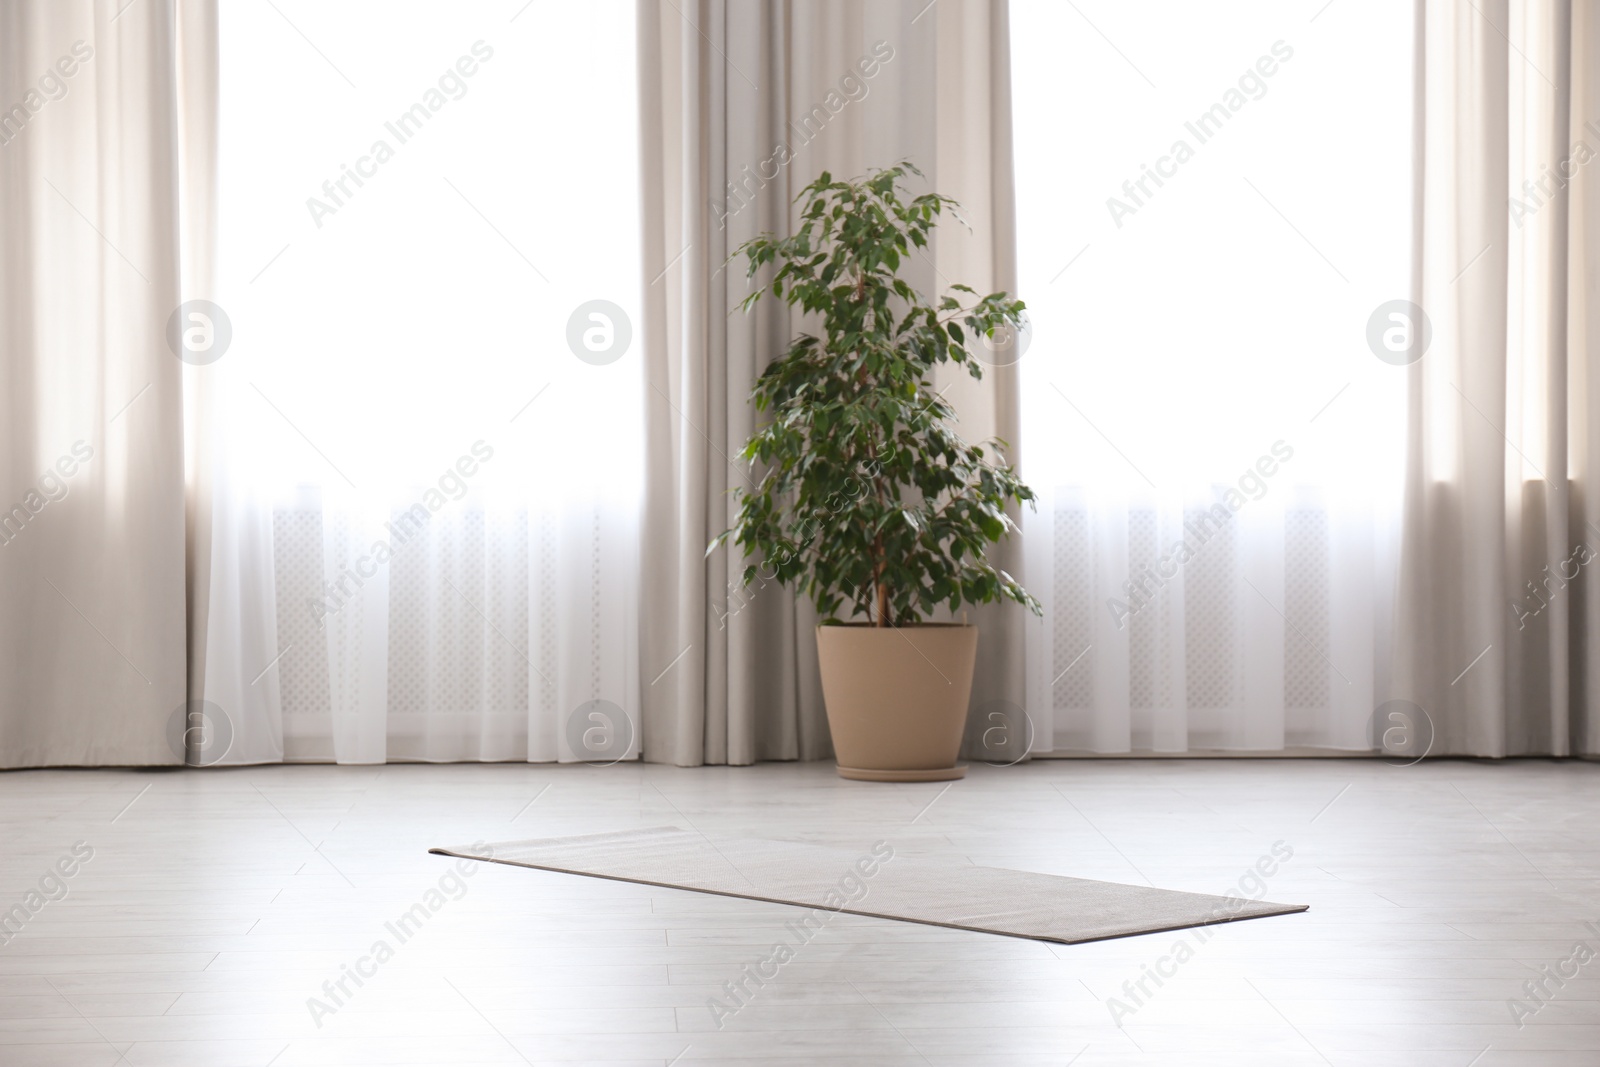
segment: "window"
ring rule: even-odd
[[[1052,597],[1029,706],[1053,709],[1056,747],[1097,751],[1362,747],[1388,593],[1384,575],[1403,463],[1404,370],[1376,358],[1367,326],[1382,304],[1407,297],[1410,257],[1412,48],[1410,6],[1371,0],[1342,0],[1334,5],[1022,2],[1011,5],[1021,287],[1034,331],[1023,361],[1026,477],[1047,497],[1029,535],[1030,582]]]
[[[261,595],[278,635],[283,752],[289,759],[571,759],[563,740],[566,713],[600,699],[619,711],[634,690],[633,579],[640,471],[640,358],[627,339],[639,310],[637,118],[633,6],[622,3],[515,7],[372,2],[333,5],[282,0],[222,6],[219,296],[234,332],[230,358],[204,369],[219,421],[212,461],[227,464],[240,530],[261,532],[257,561],[274,587]]]

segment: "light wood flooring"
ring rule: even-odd
[[[1600,959],[1578,959],[1600,949],[1600,764],[1573,762],[1436,762],[1402,769],[1364,760],[1089,761],[976,768],[952,786],[846,783],[821,763],[688,770],[654,766],[467,765],[0,772],[0,911],[42,902],[0,948],[0,1065],[7,1067],[307,1067],[311,1065],[719,1064],[940,1065],[1471,1067],[1594,1067],[1600,1063]],[[730,1017],[716,1017],[707,1002],[784,942],[798,909],[485,864],[463,879],[427,847],[668,824],[714,833],[798,839],[861,851],[884,839],[899,853],[1213,893],[1236,889],[1312,906],[1308,913],[1228,924],[1203,941],[1184,931],[1068,946],[838,915]],[[429,901],[440,905],[402,944],[386,924]],[[1250,873],[1277,843],[1293,853],[1258,884]],[[381,964],[370,957],[380,940],[394,950]],[[345,967],[368,971],[358,987]]]

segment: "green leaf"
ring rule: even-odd
[[[836,181],[825,172],[798,195],[800,226],[789,238],[763,234],[739,247],[751,279],[768,278],[736,306],[748,313],[764,295],[806,312],[817,332],[799,334],[761,371],[749,398],[763,421],[739,451],[757,484],[731,491],[739,506],[732,526],[712,541],[707,553],[732,540],[753,563],[743,569],[743,582],[775,579],[810,597],[825,620],[877,618],[876,590],[885,591],[888,623],[907,624],[926,618],[939,606],[1010,599],[1037,613],[1040,604],[984,558],[985,547],[1016,530],[1006,508],[1035,497],[1009,467],[988,461],[983,447],[969,445],[957,435],[953,407],[939,397],[930,378],[937,364],[955,360],[977,379],[983,370],[965,348],[970,338],[1018,321],[1023,303],[998,292],[965,306],[954,293],[977,294],[958,284],[931,304],[899,273],[911,248],[924,248],[938,220],[956,202],[934,193],[904,199],[905,175],[921,173],[904,161],[860,180]]]

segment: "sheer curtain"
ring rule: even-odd
[[[635,587],[639,500],[638,198],[632,5],[280,3],[221,6],[215,300],[229,337],[191,370],[208,410],[189,477],[211,548],[202,561],[208,628],[195,686],[234,737],[222,762],[615,759],[638,755]]]
[[[1333,4],[1014,4],[1013,17],[1021,292],[1032,314],[1032,340],[1023,353],[1025,474],[1045,498],[1025,522],[1029,582],[1047,603],[1045,619],[1030,629],[1028,702],[1036,753],[1371,751],[1375,697],[1385,687],[1403,454],[1403,371],[1386,345],[1404,344],[1383,306],[1409,293],[1411,110],[1412,32],[1409,8],[1380,0]]]

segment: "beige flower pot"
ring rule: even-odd
[[[875,781],[937,781],[964,777],[966,768],[956,763],[965,728],[978,638],[976,626],[937,624],[882,628],[856,624],[817,627],[818,651],[826,709],[841,778]]]

